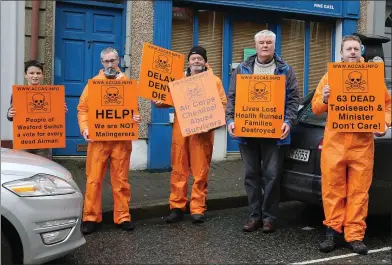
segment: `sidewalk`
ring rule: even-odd
[[[146,171],[130,171],[129,176],[131,187],[131,213],[133,219],[138,220],[148,218],[166,216],[169,211],[168,199],[170,192],[170,172],[151,173]],[[238,207],[247,205],[247,199],[243,182],[244,177],[242,160],[234,160],[232,161],[224,161],[217,163],[212,163],[209,175],[207,204],[208,210]],[[57,162],[62,165],[70,171],[83,194],[85,193],[86,182],[85,167],[85,159],[69,159],[53,159]],[[105,222],[107,221],[112,222],[113,200],[109,173],[108,169],[104,182],[102,190],[102,204]],[[194,178],[190,176],[188,188],[188,197],[190,197],[191,187]]]

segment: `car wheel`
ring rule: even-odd
[[[1,263],[4,264],[13,264],[12,255],[12,250],[10,242],[4,234],[5,233],[1,233]]]

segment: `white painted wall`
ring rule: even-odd
[[[12,85],[24,83],[24,77],[23,73],[24,69],[24,37],[25,15],[25,1],[1,1],[1,57],[1,115],[0,119],[1,125],[1,140],[12,140],[12,124],[7,120],[6,116],[10,103],[10,99],[12,92]]]
[[[343,25],[342,20],[338,19],[336,22],[335,45],[335,62],[340,62],[341,60],[341,56],[340,52],[341,48],[342,34],[342,27]]]
[[[135,140],[137,141],[132,141],[132,145],[131,162],[130,169],[133,170],[145,170],[147,167],[147,141],[145,140]]]
[[[226,159],[226,155],[227,139],[226,127],[225,126],[215,130],[214,141],[214,146],[212,158],[213,161],[221,161]]]

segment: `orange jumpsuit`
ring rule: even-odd
[[[177,116],[175,117],[172,134],[172,139],[171,162],[172,166],[171,179],[171,191],[169,200],[170,204],[170,209],[178,208],[184,211],[186,210],[188,181],[190,172],[194,178],[194,182],[192,188],[190,207],[191,214],[203,214],[206,210],[206,202],[208,175],[210,168],[210,164],[212,156],[214,140],[214,130],[186,137],[182,136]],[[226,108],[227,98],[221,80],[216,76],[216,82],[219,95],[224,109]]]
[[[83,221],[102,222],[102,184],[107,168],[108,161],[110,157],[110,172],[113,196],[114,204],[114,223],[119,224],[125,221],[131,221],[129,210],[130,196],[130,185],[128,182],[128,176],[130,165],[130,156],[132,149],[132,141],[95,141],[88,143],[86,172],[87,178],[85,198],[84,202]],[[79,102],[78,108],[78,121],[81,133],[88,127],[88,85],[86,85]],[[107,79],[102,70],[92,79]],[[124,75],[121,80],[129,79]]]
[[[322,184],[322,198],[325,216],[324,225],[330,227],[341,234],[344,226],[344,236],[346,241],[363,240],[366,228],[365,220],[368,212],[368,193],[372,180],[374,157],[374,138],[373,133],[349,132],[338,132],[330,131],[328,127],[325,128],[321,160]],[[324,105],[322,91],[324,86],[328,84],[328,73],[326,73],[319,83],[312,100],[312,111],[317,115],[327,112],[328,103]],[[391,122],[391,98],[385,86],[385,98],[386,105],[385,110],[385,117],[387,125],[390,126]]]

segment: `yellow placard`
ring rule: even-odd
[[[133,119],[133,114],[138,111],[137,92],[137,84],[136,80],[104,80],[90,79],[88,82],[88,108],[88,125],[90,137],[92,140],[99,141],[112,141],[133,140],[138,139],[138,126]]]
[[[328,63],[328,77],[330,89],[330,96],[328,100],[328,129],[341,132],[369,132],[384,131],[385,123],[385,98],[384,63],[374,63],[376,62],[366,63],[362,62],[358,63]]]
[[[181,130],[182,135],[185,137],[191,135],[209,131],[210,130],[225,125],[225,115],[222,103],[218,91],[216,80],[212,72],[211,71],[207,71],[169,83],[171,94]]]
[[[65,137],[65,95],[64,86],[60,85],[28,86],[13,85],[13,104],[16,114],[13,119],[13,143],[14,149],[33,149],[56,148],[63,148],[66,146]]]
[[[286,77],[279,75],[237,75],[236,86],[235,116],[234,121],[235,125],[234,134],[240,137],[280,138],[282,133],[281,129],[284,119],[285,95],[285,83]]]
[[[184,77],[184,55],[149,43],[144,43],[143,47],[142,60],[140,72],[139,89],[139,96],[152,100],[161,101],[166,104],[173,106],[173,102],[171,96],[168,83],[180,79]]]

